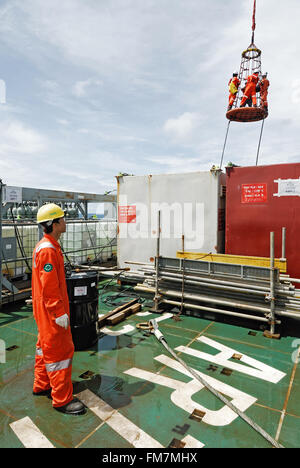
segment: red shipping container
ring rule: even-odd
[[[300,278],[300,163],[252,167],[237,167],[227,168],[226,197],[226,240],[225,244],[226,254],[270,257],[270,232],[275,232],[275,258],[282,258],[282,228],[286,227],[286,253],[288,274],[293,278]]]

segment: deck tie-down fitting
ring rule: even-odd
[[[155,319],[151,319],[149,323],[150,328],[158,340],[177,361],[196,379],[227,406],[249,425],[257,432],[261,435],[272,445],[276,448],[284,448],[262,428],[257,424],[243,412],[236,407],[219,392],[201,377],[180,358],[176,354],[168,345],[162,333],[159,331],[157,323]]]

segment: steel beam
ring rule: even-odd
[[[115,195],[96,194],[88,193],[75,192],[52,190],[33,188],[28,188],[22,187],[22,201],[36,201],[34,200],[65,202],[73,202],[104,203],[104,202],[111,203],[117,203],[117,196]]]

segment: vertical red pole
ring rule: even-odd
[[[256,15],[256,0],[254,0],[254,4],[253,17],[253,21],[252,30],[255,31],[256,25],[256,17],[255,19]]]
[[[253,16],[252,31],[252,44],[254,44],[254,33],[256,26],[256,0],[254,0]]]

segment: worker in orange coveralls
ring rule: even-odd
[[[260,83],[260,87],[261,107],[265,109],[267,112],[268,108],[268,99],[267,101],[268,93],[268,89],[270,85],[270,83],[268,79],[267,78],[267,73],[266,73],[262,75],[262,79]]]
[[[253,107],[257,107],[256,91],[256,87],[258,83],[259,79],[259,72],[255,72],[247,78],[246,86],[245,90],[244,95],[241,102],[240,107],[245,107],[247,101],[250,97],[252,99]]]
[[[77,399],[73,397],[73,386],[71,378],[74,349],[70,326],[69,303],[65,275],[63,255],[58,241],[62,233],[66,231],[65,213],[59,206],[51,203],[43,206],[38,210],[37,221],[43,228],[45,234],[35,247],[33,254],[32,283],[32,290],[33,310],[38,329],[38,339],[36,347],[36,356],[33,395],[51,395],[53,408],[66,414],[82,414],[86,411],[84,405]]]
[[[228,85],[229,87],[229,105],[227,110],[229,111],[231,110],[237,95],[239,86],[240,86],[240,81],[238,78],[238,72],[234,72],[233,74],[233,78],[231,79],[230,80]]]

